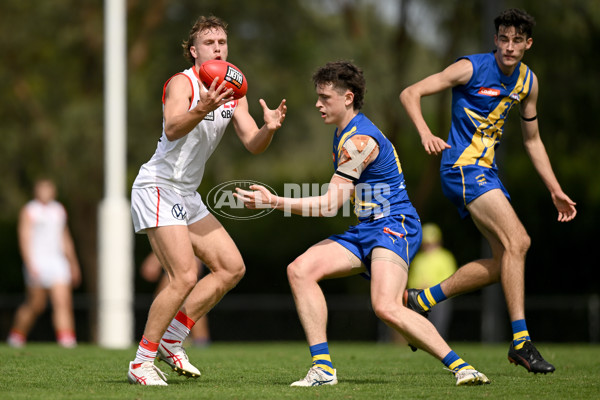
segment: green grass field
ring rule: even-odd
[[[53,344],[29,344],[25,349],[14,349],[0,344],[0,399],[162,399],[406,399],[483,399],[600,399],[600,347],[583,344],[537,344],[541,353],[557,367],[557,372],[547,375],[534,375],[507,362],[507,346],[458,343],[451,344],[455,351],[491,379],[492,385],[473,387],[456,387],[454,379],[441,363],[423,352],[412,353],[408,347],[390,344],[335,342],[329,343],[334,365],[338,372],[339,383],[335,386],[308,388],[291,388],[288,384],[305,376],[310,363],[310,356],[306,344],[298,342],[265,343],[216,343],[205,349],[189,348],[188,353],[190,358],[203,374],[199,379],[192,380],[169,373],[169,387],[145,387],[127,384],[126,374],[128,364],[135,352],[135,347],[128,350],[109,350],[90,345],[80,345],[77,349],[65,350]],[[162,370],[170,372],[164,363],[157,363]]]

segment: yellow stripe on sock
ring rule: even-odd
[[[529,335],[527,330],[523,331],[521,331],[513,334],[513,342],[522,341],[513,347],[517,350],[520,350],[528,339]]]
[[[433,297],[429,288],[424,290],[425,296],[426,296],[428,301],[430,304],[430,306],[435,306],[433,305],[437,304],[437,303]]]
[[[527,330],[524,331],[518,332],[517,332],[513,334],[513,340],[517,340],[523,338],[528,337],[529,335]]]
[[[417,300],[420,305],[425,311],[429,310],[429,307],[424,303],[420,297],[419,295],[417,298]]]
[[[317,367],[331,374],[332,375],[334,374],[334,370],[333,368],[323,364],[318,364]]]
[[[462,364],[466,364],[464,367],[460,368],[457,372],[461,370],[468,369],[474,369],[471,365],[467,364],[463,359],[460,358],[454,362],[451,365],[450,363],[449,369],[454,370],[459,366]]]
[[[331,362],[331,358],[329,354],[319,354],[321,355],[316,355],[312,357],[313,361],[314,362],[318,360],[323,360]]]

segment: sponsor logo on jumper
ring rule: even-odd
[[[478,94],[484,95],[486,96],[495,97],[500,95],[500,90],[496,89],[481,87],[478,92]]]

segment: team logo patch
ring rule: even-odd
[[[496,89],[481,87],[478,92],[478,94],[493,97],[495,97],[500,95],[500,90]]]
[[[397,238],[403,238],[405,235],[401,233],[396,232],[387,227],[384,227],[383,230],[384,233],[390,235],[391,235],[390,238],[393,242],[394,243],[396,242]],[[391,236],[396,236],[396,238],[395,238]]]
[[[179,204],[175,204],[172,209],[172,216],[176,219],[180,220],[184,220],[187,216],[187,212],[183,206]]]
[[[238,88],[238,89],[242,87],[244,77],[242,73],[236,69],[228,65],[228,69],[224,79],[232,84]]]
[[[483,185],[487,184],[487,181],[484,175],[485,174],[481,174],[475,177],[475,178],[479,185],[479,186],[483,186]]]

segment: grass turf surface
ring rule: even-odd
[[[441,363],[422,351],[413,354],[406,346],[372,343],[330,342],[333,363],[338,373],[339,385],[310,388],[291,388],[288,384],[305,376],[311,361],[307,346],[299,342],[270,342],[266,343],[215,343],[206,349],[188,348],[190,359],[202,372],[200,379],[187,379],[174,373],[162,362],[156,364],[169,375],[169,387],[146,387],[128,384],[126,376],[128,363],[135,354],[135,347],[128,350],[109,350],[85,344],[71,350],[63,349],[53,344],[32,343],[22,349],[14,349],[0,344],[0,399],[162,399],[401,399],[435,399],[450,398],[471,399],[548,399],[553,398],[600,399],[600,347],[584,344],[536,344],[542,355],[557,367],[556,373],[546,375],[527,373],[525,369],[509,364],[506,357],[508,345],[485,345],[474,343],[451,343],[452,348],[464,359],[486,374],[491,381],[491,385],[472,387],[456,387],[454,378]]]

